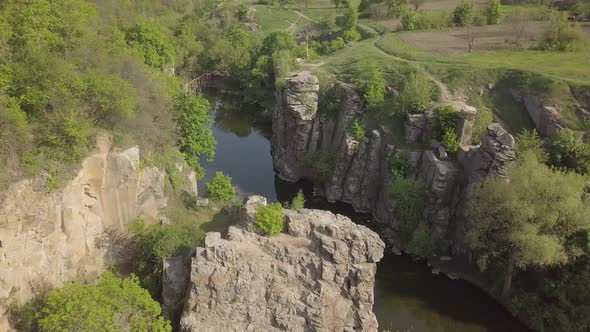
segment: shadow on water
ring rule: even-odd
[[[423,263],[414,262],[411,258],[387,253],[379,263],[376,276],[374,309],[380,325],[380,330],[423,332],[497,332],[528,331],[499,304],[482,291],[465,281],[451,280],[443,275],[433,275],[430,269]],[[213,113],[215,121],[213,132],[218,143],[215,161],[204,165],[206,172],[205,181],[213,177],[217,170],[229,175],[242,194],[260,194],[272,201],[289,202],[299,190],[303,190],[306,200],[306,208],[324,209],[350,217],[353,221],[375,228],[370,215],[355,212],[349,204],[341,203],[330,203],[316,194],[312,184],[306,180],[292,183],[280,179],[273,170],[270,152],[270,123],[256,121],[256,106],[244,104],[228,98],[212,97],[212,105],[218,101]],[[222,222],[226,222],[229,216],[221,212],[217,217]],[[201,182],[199,190],[204,189]]]

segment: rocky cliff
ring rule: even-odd
[[[456,231],[463,226],[457,224],[466,189],[470,183],[479,181],[482,177],[501,173],[506,164],[514,160],[515,139],[497,124],[492,124],[480,145],[470,146],[472,129],[477,112],[473,107],[463,104],[452,105],[458,110],[457,130],[462,148],[457,158],[450,158],[439,142],[431,140],[435,114],[434,110],[412,115],[406,119],[403,144],[393,144],[390,129],[383,127],[372,129],[363,139],[356,139],[347,132],[355,118],[365,112],[364,103],[354,87],[340,83],[343,94],[337,114],[327,115],[318,110],[318,99],[319,83],[315,76],[307,72],[300,72],[287,79],[287,87],[278,97],[278,105],[273,124],[273,157],[275,168],[283,179],[294,181],[304,178],[312,178],[328,201],[340,201],[350,203],[356,211],[372,213],[376,220],[395,230],[399,222],[396,217],[396,202],[391,199],[390,190],[394,178],[391,172],[391,158],[398,153],[410,162],[414,176],[423,181],[426,187],[426,204],[421,219],[431,227],[434,240],[450,248],[462,240]],[[328,179],[319,179],[310,165],[309,156],[335,151],[331,174]],[[394,235],[391,242],[396,242]]]
[[[165,173],[154,167],[140,168],[140,151],[136,146],[123,151],[113,150],[110,137],[100,136],[98,140],[98,151],[83,161],[80,169],[75,177],[61,189],[48,193],[47,175],[15,183],[6,191],[0,194],[0,319],[7,303],[26,301],[38,291],[57,286],[78,276],[90,278],[99,274],[104,270],[104,258],[107,248],[104,233],[107,229],[125,230],[128,222],[140,216],[147,222],[159,222],[160,212],[168,203],[164,193]],[[7,330],[6,326],[0,324],[0,330]],[[185,172],[187,177],[191,178],[191,172]]]
[[[284,221],[285,233],[267,237],[261,236],[248,230],[255,217],[256,207],[266,204],[266,199],[255,195],[246,201],[238,226],[231,226],[225,239],[218,233],[207,233],[203,247],[197,248],[190,267],[190,281],[181,321],[181,331],[377,331],[377,321],[372,311],[374,282],[377,262],[382,258],[384,245],[377,235],[366,227],[355,224],[346,217],[319,210],[285,211]]]

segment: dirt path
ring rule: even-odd
[[[380,36],[371,42],[371,46],[378,52],[382,55],[392,59],[398,61],[404,62],[412,65],[418,70],[424,74],[427,78],[436,84],[439,88],[441,92],[441,97],[443,102],[463,102],[463,98],[462,98],[451,93],[447,85],[435,77],[429,72],[424,69],[421,65],[428,63],[404,58],[387,53],[375,45],[376,43],[384,37]]]

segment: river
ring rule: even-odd
[[[409,257],[386,253],[384,258],[379,262],[376,277],[374,311],[380,324],[380,331],[403,332],[495,332],[526,331],[526,329],[501,306],[481,290],[462,280],[452,280],[443,275],[434,275],[425,264],[412,261]],[[306,182],[288,183],[278,178],[273,170],[269,139],[271,131],[268,123],[257,122],[255,114],[258,110],[256,105],[242,104],[231,98],[211,97],[212,115],[216,121],[212,130],[218,145],[214,162],[204,162],[206,176],[199,184],[201,193],[204,189],[203,183],[215,176],[215,172],[220,171],[232,177],[233,184],[237,186],[241,195],[258,194],[266,197],[272,201],[289,201],[299,189],[304,191],[306,199],[306,207],[326,209],[349,216],[353,221],[361,223],[370,223],[370,216],[356,213],[346,204],[330,204],[322,198],[314,195],[312,185]]]

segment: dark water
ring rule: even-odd
[[[425,264],[413,262],[409,257],[389,253],[379,262],[376,278],[374,312],[377,316],[381,330],[396,332],[485,332],[496,332],[527,331],[524,327],[517,321],[501,306],[480,290],[465,281],[448,279],[445,275],[433,275]],[[205,180],[213,177],[217,170],[229,175],[242,194],[260,194],[273,201],[288,201],[300,190],[304,191],[306,199],[306,207],[326,209],[348,216],[356,222],[370,225],[371,219],[368,215],[355,213],[348,204],[332,204],[315,195],[311,184],[307,182],[289,183],[278,178],[273,171],[270,150],[270,123],[257,122],[254,115],[257,110],[255,105],[241,104],[225,97],[222,104],[220,98],[211,97],[212,105],[218,104],[213,111],[215,120],[214,135],[218,143],[215,161],[204,165],[207,174]]]

